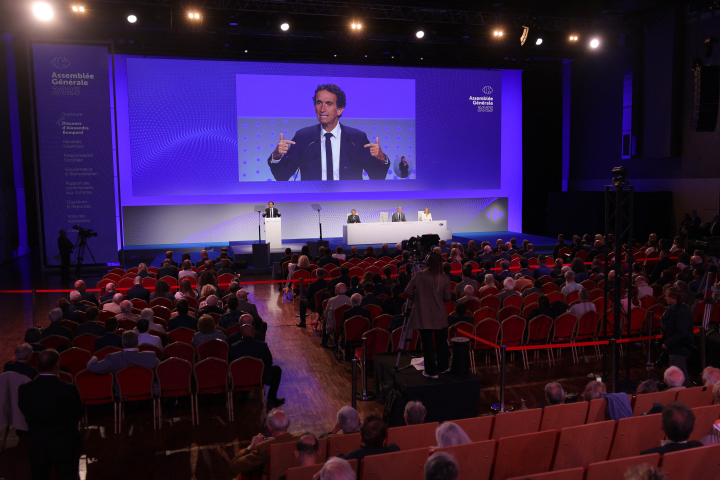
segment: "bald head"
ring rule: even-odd
[[[134,284],[136,285],[140,285],[142,281],[142,277],[138,276],[137,275],[134,279]]]
[[[345,284],[343,283],[338,283],[335,288],[335,291],[336,295],[340,295],[344,294],[347,288]]]
[[[209,295],[211,296],[207,297],[206,302],[208,306],[215,306],[217,305],[219,300],[217,296],[213,295]]]
[[[251,314],[242,314],[239,320],[240,324],[245,325],[252,325],[253,321],[253,318]]]
[[[238,291],[236,295],[239,301],[240,300],[246,301],[248,297],[248,293],[244,290],[242,290],[242,289]]]
[[[131,313],[132,309],[132,304],[129,300],[125,300],[120,303],[120,308],[122,313],[127,314]]]
[[[119,305],[123,302],[124,298],[123,294],[119,293],[116,293],[113,297],[112,302],[118,305]]]
[[[86,285],[84,281],[82,280],[77,280],[74,285],[76,290],[83,292],[86,290]]]
[[[267,421],[268,426],[272,434],[276,438],[280,435],[287,433],[289,426],[290,422],[284,412],[279,410],[273,410],[268,414]]]

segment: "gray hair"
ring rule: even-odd
[[[54,323],[62,319],[62,310],[59,308],[54,308],[49,312],[48,317],[50,319],[51,323]]]
[[[132,330],[129,330],[122,333],[122,343],[124,348],[136,348],[138,345],[138,333]]]
[[[545,385],[545,395],[546,399],[550,405],[555,405],[564,403],[565,397],[565,393],[563,388],[558,382],[552,382]]]
[[[76,290],[70,292],[69,296],[71,304],[72,303],[77,303],[81,301],[82,300],[82,296],[80,292]]]
[[[351,296],[350,301],[351,299],[351,304],[353,307],[360,306],[360,305],[362,301],[362,297],[363,296],[358,293],[356,293]]]
[[[342,459],[338,457],[332,457],[326,461],[320,472],[319,480],[356,480],[356,473],[352,468],[347,460]]]
[[[590,296],[590,292],[587,289],[583,288],[581,289],[580,289],[578,294],[580,299],[585,300],[583,301],[589,300]]]
[[[468,296],[472,296],[474,292],[474,288],[472,285],[468,284],[464,287],[464,293]]]
[[[151,308],[146,308],[141,311],[140,316],[143,319],[150,321],[152,320],[154,312]]]
[[[339,411],[337,415],[337,422],[341,429],[345,434],[358,432],[360,427],[360,418],[357,410],[350,406],[344,406]]]
[[[514,290],[515,286],[515,280],[509,277],[503,281],[503,286],[504,286],[506,290]]]
[[[190,270],[192,269],[192,265],[191,261],[186,259],[182,263],[183,270]]]
[[[285,416],[283,411],[274,409],[267,415],[267,422],[270,427],[276,431],[286,431],[289,426],[289,417]]]
[[[437,452],[430,456],[425,465],[424,480],[453,480],[457,479],[459,475],[459,471],[457,463],[451,455],[445,452]]]
[[[569,270],[564,273],[564,276],[567,281],[574,281],[575,279],[575,272],[571,271],[573,270]]]
[[[710,366],[708,366],[703,370],[702,375],[703,384],[706,386],[712,386],[719,382],[720,382],[720,369]]]
[[[215,295],[209,295],[206,300],[206,304],[212,306],[217,305],[217,304],[219,300],[217,296]]]
[[[485,277],[484,283],[489,286],[493,286],[494,288],[494,278],[493,274],[486,274]]]
[[[645,464],[635,465],[628,468],[624,475],[624,480],[667,480],[668,478],[662,468],[658,468],[646,463]]]
[[[436,429],[436,437],[438,445],[436,445],[441,448],[471,443],[473,442],[471,440],[464,430],[456,424],[451,422],[445,422]]]
[[[126,300],[125,300],[120,303],[120,308],[122,313],[130,313],[132,310],[133,305],[130,301]]]
[[[123,294],[119,293],[116,293],[113,297],[112,302],[119,305],[124,300],[124,298]]]
[[[685,379],[684,375],[681,369],[675,366],[671,366],[666,369],[663,376],[666,385],[670,387],[679,387],[684,385]]]
[[[25,360],[31,355],[32,351],[32,346],[27,343],[22,343],[17,346],[14,353],[16,360],[20,361]]]
[[[407,403],[404,411],[404,415],[407,425],[415,425],[422,424],[425,418],[427,412],[426,409],[422,403],[418,401],[411,401]]]

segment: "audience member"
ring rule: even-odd
[[[134,279],[134,286],[130,288],[127,292],[125,296],[128,300],[137,300],[135,299],[144,300],[148,305],[150,302],[150,291],[142,286],[142,281],[143,277],[140,276],[140,271]]]
[[[126,319],[131,320],[136,322],[140,319],[139,315],[132,313],[133,305],[130,300],[125,300],[120,303],[120,307],[121,313],[116,315],[117,320]]]
[[[184,260],[182,264],[182,270],[178,272],[178,278],[179,280],[185,277],[192,277],[197,279],[197,273],[192,270],[192,262],[189,260]]]
[[[154,352],[150,351],[140,352],[138,348],[138,334],[131,330],[123,332],[122,341],[123,351],[109,354],[100,362],[95,355],[88,361],[87,368],[90,372],[97,374],[111,373],[115,373],[120,370],[131,365],[140,366],[154,370],[159,361]]]
[[[111,302],[105,303],[103,305],[103,310],[112,312],[119,315],[122,311],[120,305],[124,301],[124,296],[120,293],[116,293],[113,297]]]
[[[642,276],[638,276],[635,280],[635,284],[637,288],[638,292],[637,297],[638,299],[642,298],[646,296],[651,296],[654,294],[653,290],[647,283],[646,279]]]
[[[439,448],[448,447],[459,445],[467,444],[472,442],[468,435],[465,433],[463,429],[456,424],[451,422],[443,422],[436,430],[435,437],[436,435],[437,445]]]
[[[494,279],[501,283],[503,283],[505,279],[513,277],[513,274],[509,271],[510,263],[508,260],[501,262],[500,266],[501,270],[496,274]]]
[[[544,390],[545,392],[545,398],[547,403],[545,404],[538,405],[537,408],[544,408],[547,406],[559,405],[564,403],[566,397],[564,389],[560,383],[556,382],[552,382],[547,384],[546,385]]]
[[[97,322],[100,313],[97,307],[90,307],[85,313],[88,320],[86,323],[77,326],[76,331],[76,335],[79,336],[85,334],[89,334],[94,335],[99,337],[104,335],[105,331],[104,327]]]
[[[456,285],[455,292],[454,292],[458,299],[460,298],[465,288],[465,286],[470,285],[474,291],[480,289],[478,282],[474,278],[472,274],[472,265],[465,265],[462,270],[462,281]]]
[[[44,350],[48,348],[39,343],[42,338],[42,334],[38,328],[34,327],[31,327],[26,330],[24,337],[24,342],[29,344],[32,348],[34,352],[39,352]]]
[[[174,296],[176,300],[187,297],[193,298],[197,298],[196,292],[195,292],[189,279],[183,278],[179,283],[178,291],[176,292]]]
[[[184,298],[178,298],[175,305],[178,315],[170,319],[168,323],[168,331],[172,331],[178,328],[188,328],[197,331],[198,327],[198,319],[189,315],[188,316],[189,308],[189,302]]]
[[[636,394],[640,394],[655,393],[659,392],[657,384],[654,380],[645,380],[639,384],[636,390]]]
[[[720,382],[720,369],[710,366],[709,366],[704,369],[702,373],[702,377],[703,385],[711,387]]]
[[[323,434],[319,438],[325,438],[332,435],[345,434],[350,434],[359,432],[361,423],[360,422],[360,418],[357,410],[350,406],[344,406],[337,412],[337,423],[331,431]]]
[[[69,312],[75,312],[79,311],[81,312],[85,312],[89,306],[82,303],[82,297],[79,291],[75,290],[70,292],[69,296],[70,300]]]
[[[669,453],[704,446],[701,442],[696,440],[687,441],[693,430],[695,422],[695,416],[687,405],[681,402],[670,402],[664,408],[662,414],[662,429],[666,436],[668,441],[661,446],[652,448],[641,452],[641,455],[656,453],[663,455]]]
[[[97,307],[99,307],[99,303],[94,293],[87,291],[85,282],[82,280],[77,280],[74,285],[76,291],[80,292],[82,300],[91,302]]]
[[[174,265],[170,259],[166,259],[162,262],[162,266],[158,269],[157,276],[158,279],[161,279],[165,277],[169,277],[173,278],[177,280],[178,278],[179,272],[176,261]]]
[[[101,296],[100,301],[101,304],[104,304],[106,302],[111,301],[114,296],[116,292],[116,285],[112,283],[107,283],[104,289],[105,294]]]
[[[375,285],[372,283],[367,283],[363,285],[365,295],[361,297],[361,306],[364,307],[368,305],[375,305],[381,307],[383,303],[382,299],[374,295],[375,289]]]
[[[670,391],[674,391],[681,390],[686,388],[684,385],[685,381],[685,377],[681,369],[675,366],[671,366],[666,369],[663,375],[664,381]]]
[[[448,326],[451,326],[457,323],[462,322],[467,322],[474,326],[474,319],[472,315],[467,315],[467,307],[465,303],[460,301],[456,303],[454,311],[454,315],[452,314],[448,315]]]
[[[427,411],[423,404],[419,401],[411,401],[406,404],[404,411],[404,418],[406,425],[418,425],[423,423],[426,416]]]
[[[28,456],[33,479],[48,479],[54,469],[57,480],[74,480],[79,478],[80,455],[84,447],[82,437],[77,426],[84,416],[84,408],[76,386],[62,381],[58,378],[59,370],[59,353],[52,349],[48,349],[38,354],[38,365],[39,375],[33,380],[18,387],[18,406],[24,417],[29,429],[29,448]]]
[[[494,277],[492,273],[489,273],[484,275],[484,281],[482,286],[480,286],[479,291],[482,294],[486,289],[491,288],[495,288],[495,282]]]
[[[601,398],[603,394],[606,394],[606,387],[604,383],[599,381],[590,381],[586,386],[581,396],[585,401],[589,402],[589,401]]]
[[[254,325],[256,330],[260,331],[262,330],[261,326],[263,321],[258,312],[257,306],[255,304],[248,301],[248,292],[241,289],[236,294],[238,301],[239,309],[244,312],[248,313],[253,316]]]
[[[42,339],[52,335],[57,335],[65,337],[72,343],[74,336],[71,330],[61,325],[60,322],[62,319],[62,312],[60,308],[54,308],[49,312],[48,317],[50,321],[50,325],[42,330]]]
[[[320,463],[320,458],[319,441],[314,435],[305,431],[297,441],[294,453],[296,460],[296,466],[299,467],[311,466]],[[285,475],[281,475],[278,480],[285,480]]]
[[[431,455],[427,461],[424,468],[424,480],[456,480],[459,476],[459,469],[456,461],[451,455],[445,452],[436,452]]]
[[[141,318],[137,323],[134,330],[138,335],[138,345],[147,344],[152,345],[158,348],[162,349],[163,347],[161,338],[157,336],[148,333],[149,329],[149,321],[145,318]],[[151,312],[153,311],[149,309],[146,309],[142,311],[149,310]]]
[[[271,445],[275,444],[295,442],[303,436],[288,433],[290,422],[289,418],[281,410],[273,410],[268,414],[267,423],[271,436],[266,438],[264,433],[260,433],[253,438],[249,446],[239,451],[230,462],[230,468],[231,472],[242,475],[255,473],[267,475],[267,468],[269,460],[269,451]]]
[[[521,294],[515,290],[515,286],[516,286],[514,278],[505,278],[502,283],[504,288],[502,292],[500,292],[497,296],[503,303],[505,299],[510,296],[518,296]]]
[[[319,477],[318,475],[312,478],[319,480],[356,480],[356,472],[353,471],[351,465],[345,459],[338,457],[332,457],[326,461],[319,473]]]
[[[544,276],[551,276],[552,270],[546,263],[547,256],[541,254],[538,258],[539,263],[537,267],[533,270],[533,278],[536,280]]]
[[[285,403],[285,398],[277,398],[277,393],[281,379],[282,373],[281,367],[273,364],[273,357],[266,343],[258,340],[254,338],[255,331],[251,325],[247,324],[240,328],[241,339],[237,342],[231,345],[229,352],[228,364],[235,360],[244,357],[253,357],[263,361],[264,366],[263,375],[263,384],[270,387],[268,392],[267,403],[270,408],[276,408]]]
[[[328,341],[329,336],[335,331],[335,326],[334,309],[342,305],[349,305],[352,307],[350,298],[345,295],[346,286],[342,283],[340,283],[335,286],[335,296],[328,301],[326,309],[324,313],[324,329],[321,346],[325,348],[329,348]]]
[[[543,315],[550,317],[554,320],[558,315],[558,314],[550,305],[548,297],[541,295],[537,300],[537,308],[533,309],[527,319],[528,322],[534,318]]]
[[[151,302],[157,298],[164,298],[170,300],[173,304],[175,300],[175,294],[170,291],[169,284],[165,280],[161,279],[156,283],[154,292],[151,293],[150,298]]]
[[[221,306],[219,299],[216,295],[212,294],[206,298],[205,304],[197,313],[198,317],[207,314],[216,314],[222,316],[224,312]]]
[[[624,480],[668,480],[667,476],[661,468],[647,464],[642,464],[640,465],[634,465],[627,469],[624,475]]]
[[[596,307],[593,303],[589,301],[590,297],[590,292],[586,289],[583,288],[579,290],[578,297],[578,301],[569,307],[569,312],[574,314],[579,318],[584,314],[590,311],[596,311]]]
[[[118,327],[118,320],[114,317],[107,319],[104,326],[106,334],[94,340],[94,351],[97,352],[106,347],[110,347],[123,348],[121,337],[115,333]]]
[[[213,319],[210,315],[201,315],[197,322],[197,326],[198,332],[194,334],[191,343],[196,348],[205,341],[215,339],[225,341],[226,337],[221,330],[217,330]]]
[[[307,309],[313,312],[317,312],[319,309],[316,302],[316,294],[323,291],[327,288],[326,273],[326,269],[319,268],[315,270],[317,279],[308,286],[307,295],[300,300],[300,323],[296,323],[296,327],[305,328],[306,326],[306,321]]]
[[[576,275],[572,270],[568,270],[564,275],[566,283],[564,287],[560,290],[562,294],[566,295],[574,291],[584,289],[581,285],[575,281]]]
[[[26,376],[31,380],[35,378],[38,374],[38,370],[29,365],[30,360],[33,352],[32,346],[27,343],[17,345],[14,352],[15,360],[6,362],[4,366],[4,372],[15,372]]]
[[[163,326],[154,322],[154,311],[150,308],[146,308],[141,311],[140,315],[141,319],[147,320],[148,324],[148,331],[155,331],[164,333],[165,331]],[[141,340],[140,343],[144,343]]]
[[[361,446],[345,455],[339,457],[349,460],[354,459],[358,461],[358,473],[363,459],[369,456],[400,451],[400,448],[395,444],[384,446],[387,432],[387,427],[382,418],[375,414],[371,414],[365,418],[360,429],[361,442]]]

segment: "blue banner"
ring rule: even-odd
[[[35,101],[37,116],[37,139],[39,147],[39,177],[46,265],[56,265],[60,263],[57,239],[60,229],[66,230],[71,241],[76,242],[79,236],[75,226],[93,230],[97,237],[90,236],[88,244],[97,263],[113,263],[118,261],[114,170],[110,79],[107,46],[92,46],[45,44],[34,43],[32,47],[33,55]],[[86,254],[82,263],[93,264],[93,259]],[[74,262],[78,251],[76,247],[72,258]]]

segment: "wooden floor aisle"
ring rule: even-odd
[[[229,423],[223,395],[208,395],[200,398],[200,425],[191,426],[189,400],[183,399],[176,405],[163,403],[163,428],[153,431],[151,404],[144,402],[128,405],[122,433],[114,436],[112,407],[97,406],[89,409],[90,427],[84,431],[85,449],[81,464],[81,478],[86,479],[231,479],[228,464],[234,453],[260,431],[261,408],[257,398],[251,398],[246,406],[235,401],[235,421]],[[276,364],[282,366],[283,374],[278,396],[288,399],[283,410],[290,416],[292,433],[310,432],[320,434],[333,428],[338,408],[350,404],[350,376],[329,350],[319,347],[319,335],[310,328],[300,329],[295,326],[297,305],[285,303],[276,284],[261,284],[246,287],[268,325],[267,340]],[[580,363],[573,364],[568,348],[554,366],[549,366],[544,351],[538,363],[532,363],[529,370],[523,370],[520,355],[508,363],[506,392],[508,404],[516,408],[530,408],[543,401],[545,383],[559,380],[568,391],[580,393],[587,382],[601,373],[602,364],[594,358],[581,356]],[[11,360],[14,347],[22,338],[25,328],[32,324],[32,306],[27,295],[0,294],[3,310],[0,326],[0,361]],[[0,445],[0,478],[13,479],[30,478],[27,457],[27,438],[19,438],[12,431],[7,440]],[[499,376],[494,366],[485,366],[483,354],[478,357],[478,374],[483,382],[479,414],[488,414],[490,405],[499,401]],[[39,325],[47,325],[47,312],[61,294],[38,294],[36,307]],[[382,414],[383,406],[375,402],[357,402],[361,417],[374,413]],[[647,376],[639,350],[633,357],[633,378],[640,380]],[[0,288],[10,288],[14,278],[0,277]],[[246,281],[270,279],[268,277],[243,277]],[[588,348],[585,353],[591,355],[592,349]]]

